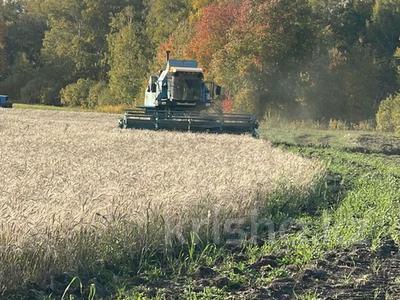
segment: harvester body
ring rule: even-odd
[[[145,103],[144,108],[148,110],[154,109],[163,110],[201,110],[211,105],[211,92],[204,80],[203,70],[198,67],[196,61],[173,60],[169,60],[165,69],[160,74],[160,76],[151,76],[145,96]]]
[[[5,108],[12,108],[13,105],[11,101],[9,101],[9,97],[6,95],[0,95],[0,107]]]
[[[168,54],[166,66],[159,74],[150,77],[145,96],[144,106],[138,108],[138,109],[126,111],[119,124],[121,128],[143,129],[156,130],[174,130],[198,132],[227,133],[235,133],[239,134],[246,133],[257,135],[258,123],[256,117],[252,115],[242,114],[228,114],[210,113],[206,111],[212,104],[215,97],[221,95],[221,88],[212,82],[206,82],[204,79],[204,73],[202,69],[198,67],[197,62],[192,60],[170,60]]]

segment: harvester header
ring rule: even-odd
[[[242,114],[221,114],[208,112],[212,106],[214,99],[221,95],[221,87],[212,82],[205,82],[203,69],[199,68],[198,63],[193,60],[180,60],[170,59],[168,51],[167,54],[167,60],[165,68],[156,75],[150,76],[145,96],[144,106],[138,108],[134,110],[128,110],[120,121],[120,128],[160,130],[159,129],[189,131],[199,131],[217,133],[235,133],[239,134],[250,133],[257,136],[258,123],[256,117],[252,115]]]

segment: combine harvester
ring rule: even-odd
[[[135,110],[128,110],[120,121],[119,126],[123,129],[173,130],[180,131],[222,133],[244,134],[249,133],[258,138],[258,121],[254,115],[240,114],[223,114],[206,112],[210,108],[215,97],[221,95],[221,88],[212,82],[205,82],[203,70],[199,68],[196,61],[186,60],[173,60],[169,58],[169,52],[167,52],[167,63],[164,71],[160,71],[159,76],[151,76],[145,96],[145,105]]]

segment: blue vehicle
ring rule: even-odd
[[[195,132],[202,131],[217,133],[251,133],[257,136],[258,123],[255,115],[239,114],[227,114],[211,113],[207,111],[212,105],[215,98],[221,95],[221,88],[214,83],[205,81],[203,69],[199,68],[197,62],[192,60],[171,60],[167,51],[167,60],[165,68],[158,75],[154,75],[150,77],[145,95],[144,106],[126,112],[119,124],[120,128],[127,129],[172,130],[191,131]]]
[[[13,105],[12,102],[9,101],[9,97],[6,95],[0,95],[0,107],[5,108],[12,108]]]

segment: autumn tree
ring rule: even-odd
[[[395,53],[400,47],[400,0],[180,0],[38,0],[9,0],[0,2],[0,91],[22,101],[35,103],[60,104],[60,89],[68,90],[71,95],[75,93],[80,100],[65,102],[89,107],[110,103],[131,102],[142,94],[149,71],[158,72],[165,63],[165,50],[171,50],[174,58],[198,60],[209,78],[224,86],[227,98],[232,100],[225,109],[237,111],[251,111],[262,117],[266,111],[272,110],[289,118],[343,119],[354,121],[373,118],[381,101],[399,90],[399,55]]]
[[[311,11],[307,1],[303,0],[291,1],[287,0],[271,1],[258,1],[246,0],[241,3],[234,26],[230,30],[227,44],[221,49],[215,53],[211,66],[211,70],[217,80],[229,89],[234,97],[236,109],[252,111],[262,116],[268,107],[273,107],[281,109],[285,109],[295,102],[296,98],[293,90],[302,61],[309,55],[312,48],[313,36],[311,17]]]
[[[219,4],[211,4],[202,9],[200,19],[196,22],[194,30],[195,33],[191,41],[187,47],[186,53],[199,61],[204,68],[208,69],[214,54],[229,42],[229,31],[237,20],[239,8],[239,4],[235,1],[226,1]]]

